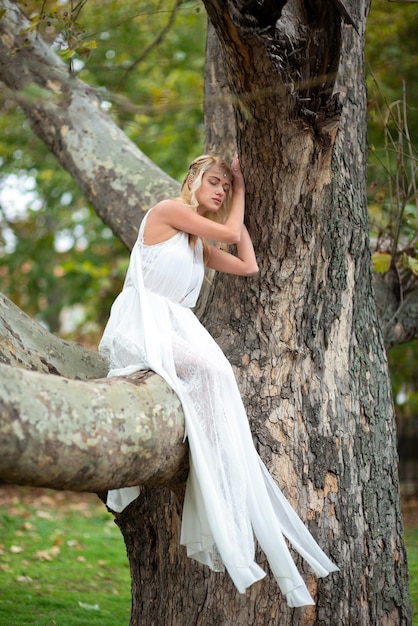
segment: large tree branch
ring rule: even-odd
[[[157,201],[178,193],[179,185],[148,159],[127,137],[102,108],[99,94],[81,81],[70,75],[66,66],[36,32],[28,30],[30,23],[16,4],[10,0],[0,0],[0,9],[6,9],[0,20],[0,78],[25,111],[33,129],[74,178],[101,218],[129,248],[134,244],[142,213]]]
[[[107,373],[107,364],[99,354],[73,342],[64,341],[52,335],[26,315],[1,294],[0,301],[0,479],[21,484],[79,491],[100,491],[115,487],[138,484],[161,485],[181,482],[187,467],[187,446],[183,445],[184,419],[181,405],[176,395],[160,377],[150,372],[137,374],[121,379],[99,379]]]
[[[0,411],[1,419],[0,442],[0,478],[7,482],[65,490],[98,492],[122,486],[139,485],[164,485],[181,482],[180,477],[184,470],[188,447],[183,443],[184,423],[181,405],[175,393],[156,375],[142,372],[123,379],[105,379],[94,381],[78,381],[0,365]],[[26,393],[20,392],[23,384]]]

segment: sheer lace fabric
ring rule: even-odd
[[[109,376],[125,375],[139,369],[149,368],[160,374],[177,393],[184,409],[186,429],[190,450],[190,467],[182,519],[181,543],[186,546],[188,556],[219,572],[226,568],[240,593],[266,574],[255,562],[254,534],[267,557],[273,573],[290,606],[302,606],[313,602],[288,550],[284,536],[308,562],[319,577],[338,569],[321,550],[274,482],[254,448],[246,414],[231,366],[219,347],[191,311],[197,300],[204,274],[202,247],[199,240],[194,250],[189,246],[187,234],[180,232],[165,242],[152,246],[144,245],[143,234],[146,216],[132,253],[123,290],[113,304],[110,317],[99,347],[110,363]],[[138,487],[109,491],[108,504],[112,510],[121,511],[140,493]]]

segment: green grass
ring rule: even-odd
[[[1,487],[0,492],[0,623],[9,626],[81,626],[85,624],[105,626],[121,626],[129,624],[130,610],[130,584],[129,567],[122,537],[111,516],[95,495],[37,490],[18,487]]]
[[[410,594],[412,605],[412,622],[413,626],[418,626],[418,528],[410,528],[406,530],[405,537],[405,541],[407,549],[409,574],[409,582]]]

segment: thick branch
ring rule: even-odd
[[[184,425],[182,407],[176,395],[158,375],[142,372],[123,379],[103,379],[109,366],[99,354],[76,343],[62,340],[52,335],[25,314],[4,296],[0,294],[0,479],[21,484],[79,491],[102,491],[113,487],[137,484],[166,484],[183,481],[187,448],[182,444]]]
[[[110,116],[102,110],[98,93],[79,80],[70,76],[64,63],[35,32],[27,31],[30,23],[15,3],[10,0],[0,0],[0,9],[7,9],[0,20],[0,77],[26,113],[33,129],[74,178],[101,218],[128,247],[132,247],[141,218],[141,213],[159,200],[178,193],[178,185],[144,155],[115,124]]]
[[[184,423],[181,405],[175,393],[156,375],[142,372],[123,379],[105,379],[94,381],[77,381],[0,365],[0,478],[6,482],[65,490],[96,492],[122,486],[142,485],[166,485],[180,481],[180,475],[184,470],[188,447],[183,443]]]
[[[98,378],[106,376],[108,369],[108,365],[101,355],[74,342],[65,341],[49,333],[45,328],[25,314],[12,302],[5,295],[0,293],[0,363],[28,370],[59,375],[64,377],[81,379]]]

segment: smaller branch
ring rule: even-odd
[[[116,91],[120,91],[127,79],[129,75],[150,53],[150,52],[162,42],[165,36],[169,31],[175,19],[177,9],[181,6],[183,0],[177,0],[177,1],[170,15],[168,22],[159,34],[155,39],[141,54],[135,61],[133,61],[123,74],[119,80],[116,86]]]
[[[72,22],[75,24],[78,19],[81,12],[88,0],[79,0],[78,4],[75,5],[77,6],[72,6],[71,10],[71,14]]]
[[[108,369],[108,365],[103,357],[97,352],[88,349],[77,343],[63,340],[50,333],[37,322],[29,317],[4,295],[0,292],[0,363],[22,369],[72,378],[85,379],[97,378],[106,376]]]
[[[373,278],[377,309],[386,350],[388,350],[396,345],[409,342],[414,339],[418,339],[418,288],[413,286],[401,302],[389,285],[385,283],[385,278],[380,275],[375,274]]]

